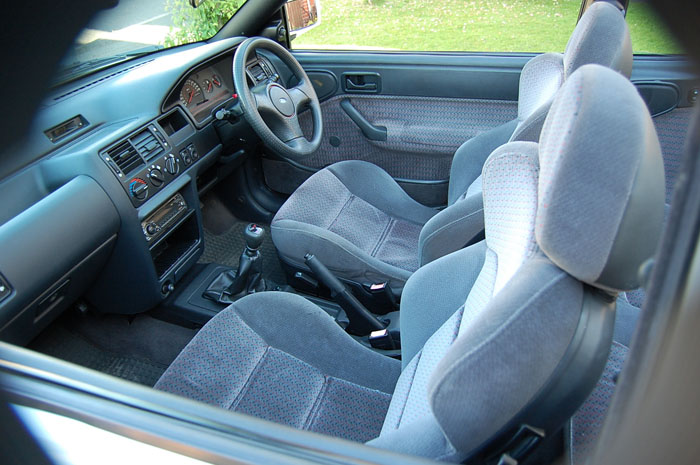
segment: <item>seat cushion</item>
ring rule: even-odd
[[[388,282],[392,289],[400,290],[407,279],[419,266],[418,244],[421,228],[437,211],[419,204],[409,197],[387,173],[377,166],[361,161],[340,162],[316,173],[297,189],[277,213],[271,224],[272,238],[282,259],[293,266],[304,268],[304,256],[311,252],[340,277],[360,282]]]
[[[296,294],[267,292],[249,296],[228,307],[204,326],[157,382],[155,388],[235,411],[294,427],[363,442],[379,435],[401,366],[399,361],[381,356],[355,342],[321,309]]]

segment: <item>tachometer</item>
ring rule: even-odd
[[[183,105],[187,107],[196,104],[200,103],[205,100],[201,88],[198,83],[191,79],[188,79],[184,84],[181,90],[180,95],[180,100]]]

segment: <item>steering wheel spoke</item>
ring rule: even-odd
[[[311,143],[303,136],[298,138],[292,139],[286,143],[291,149],[299,151],[303,151],[311,149]]]
[[[255,106],[258,111],[262,114],[273,114],[277,113],[277,112],[270,98],[268,93],[266,84],[259,84],[252,88],[251,89],[251,93],[255,101]]]
[[[287,90],[294,104],[295,108],[297,112],[301,111],[307,104],[311,102],[309,95],[315,95],[309,92],[309,87],[313,86],[307,81],[303,81],[297,85]]]
[[[288,143],[299,138],[306,140],[303,131],[301,127],[297,116],[296,115],[288,119],[287,123],[288,133],[288,138],[283,142]]]

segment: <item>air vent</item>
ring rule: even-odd
[[[54,97],[53,101],[57,101],[76,93],[80,92],[88,88],[98,84],[113,77],[124,73],[133,69],[141,66],[154,60],[149,60],[147,61],[130,66],[91,82],[65,93],[58,96]]]
[[[124,174],[126,174],[143,164],[143,161],[136,150],[127,139],[108,151],[107,154]]]
[[[138,152],[147,162],[157,157],[165,152],[165,150],[161,144],[150,130],[146,129],[130,139],[131,142]]]

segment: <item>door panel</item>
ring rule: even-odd
[[[700,87],[700,81],[685,58],[678,56],[636,56],[631,80],[641,89],[640,93],[645,100],[652,113],[660,111],[671,109],[655,116],[653,120],[661,146],[664,163],[666,186],[666,204],[670,205],[674,186],[678,175],[686,137],[690,121],[695,111],[695,105]],[[663,90],[664,86],[677,90],[677,101],[669,102],[667,92]]]
[[[681,107],[659,116],[653,119],[661,146],[663,156],[664,164],[666,187],[666,204],[670,205],[672,195],[672,191],[680,170],[681,158],[690,121],[695,109],[692,107]]]
[[[291,163],[268,156],[262,161],[267,184],[274,190],[288,194],[315,171],[338,161],[356,159],[368,161],[382,167],[402,185],[406,191],[420,202],[432,206],[445,205],[447,197],[447,184],[453,154],[462,143],[480,133],[516,118],[519,74],[523,65],[531,56],[424,54],[345,52],[296,52],[296,57],[309,74],[319,94],[327,97],[322,102],[324,133],[321,146],[317,152],[299,163]],[[311,116],[308,112],[299,116],[303,129],[310,132]]]
[[[395,178],[404,180],[445,181],[449,176],[450,163],[455,150],[465,141],[484,131],[512,120],[517,115],[517,103],[510,101],[416,97],[353,95],[340,95],[323,102],[324,136],[321,148],[302,163],[306,166],[318,169],[340,160],[362,159],[379,165]],[[342,101],[348,101],[373,126],[386,128],[386,140],[370,140],[340,106]],[[308,112],[301,117],[302,127],[310,131],[311,118]]]
[[[365,160],[378,165],[391,174],[408,193],[421,203],[432,206],[444,205],[452,156],[456,148],[471,137],[514,118],[516,114],[519,73],[532,54],[427,54],[409,53],[307,51],[293,53],[312,77],[323,100],[324,136],[319,151],[300,163],[291,163],[269,155],[262,160],[265,178],[272,190],[289,194],[314,172],[334,162],[350,159]],[[655,117],[654,121],[663,150],[667,184],[667,204],[677,175],[686,132],[700,84],[684,56],[636,56],[632,77],[653,113],[673,108]],[[367,123],[381,130],[386,129],[386,141],[379,137],[368,137],[342,107],[341,102],[349,102]],[[301,114],[300,119],[305,130],[310,129],[310,114]],[[668,88],[677,89],[678,102],[669,102]],[[347,93],[344,79],[349,76],[356,86]],[[355,87],[371,84],[360,91]],[[362,81],[356,76],[370,76]]]

